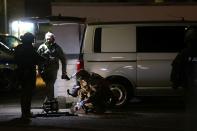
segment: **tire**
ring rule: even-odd
[[[115,105],[115,107],[120,107],[125,106],[128,102],[130,98],[129,92],[128,89],[128,85],[122,82],[112,81],[110,84],[110,90],[112,91],[113,95],[114,96],[116,100]]]

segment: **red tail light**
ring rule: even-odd
[[[79,69],[84,69],[84,61],[82,60],[78,60],[77,65],[77,71],[81,70]]]

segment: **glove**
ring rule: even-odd
[[[83,101],[79,102],[80,107],[82,107],[85,103],[86,102]]]
[[[71,90],[67,89],[67,94],[70,95],[71,95],[70,91]]]
[[[61,78],[63,79],[70,80],[70,79],[66,74],[62,74]]]

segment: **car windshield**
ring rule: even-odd
[[[1,42],[6,46],[11,49],[15,47],[20,44],[21,44],[21,41],[15,37],[14,36],[10,36],[2,35],[4,36],[0,36],[0,42]]]
[[[0,42],[0,50],[4,51],[8,53],[11,51],[9,47],[4,44],[5,43]]]

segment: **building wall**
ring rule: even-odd
[[[88,18],[88,21],[128,21],[155,20],[180,20],[184,17],[185,20],[197,20],[197,14],[192,12],[197,12],[197,5],[139,5],[119,4],[76,4],[56,3],[52,3],[52,15],[56,15],[60,14],[63,16],[71,16],[84,17]]]
[[[9,22],[13,20],[14,19],[24,17],[24,11],[25,13],[24,6],[24,0],[19,0],[15,1],[11,0],[7,0],[7,21]],[[4,33],[5,31],[5,26],[4,19],[5,21],[4,10],[4,0],[0,0],[0,33]],[[8,23],[7,24],[8,26]]]
[[[3,33],[4,31],[4,25],[3,27],[4,23],[4,11],[3,4],[3,0],[0,0],[0,33]]]
[[[40,17],[47,16],[51,15],[51,0],[24,0],[25,2],[25,16],[30,17],[35,16],[33,17],[37,16]]]
[[[7,0],[8,15],[9,20],[12,20],[18,18],[24,17],[25,13],[24,0],[19,0],[15,1],[11,0]]]

